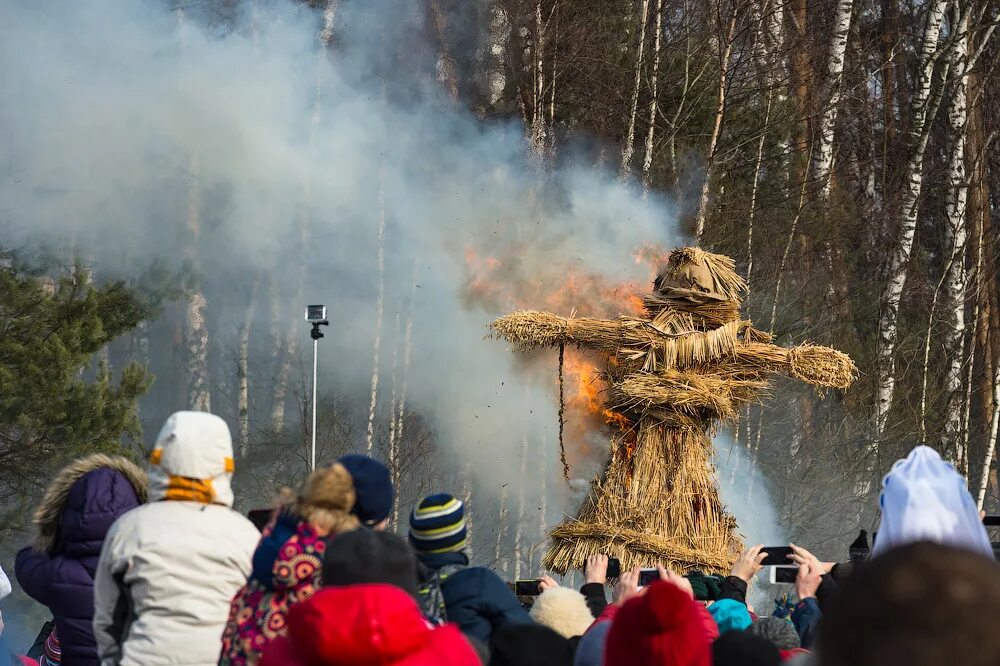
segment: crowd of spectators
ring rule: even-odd
[[[494,571],[471,563],[467,553],[470,536],[462,500],[444,492],[428,496],[411,509],[406,539],[385,531],[395,498],[390,473],[382,462],[352,454],[315,469],[296,491],[282,496],[262,532],[232,508],[233,447],[227,424],[209,413],[180,412],[170,417],[158,437],[145,472],[124,458],[95,455],[74,462],[56,475],[36,512],[37,540],[17,554],[14,571],[18,585],[53,615],[26,657],[4,644],[0,619],[0,665],[133,666],[424,666],[778,666],[939,666],[954,660],[966,666],[1000,665],[1000,634],[991,625],[1000,614],[1000,573],[982,519],[962,477],[932,449],[920,445],[886,474],[880,496],[881,523],[868,561],[828,563],[801,546],[790,545],[796,572],[794,601],[776,604],[773,612],[754,611],[746,596],[766,557],[760,545],[745,550],[725,577],[686,576],[658,566],[653,581],[642,586],[639,568],[608,580],[608,557],[595,554],[583,565],[584,584],[578,591],[541,575],[530,609]],[[11,592],[11,583],[0,570],[0,599]]]

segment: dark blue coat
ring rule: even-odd
[[[457,624],[464,633],[488,645],[492,631],[508,624],[532,624],[533,620],[501,578],[491,570],[481,567],[468,567],[469,561],[464,552],[427,555],[419,555],[420,562],[429,574],[447,565],[458,565],[464,568],[448,576],[441,585],[441,589],[449,622]]]
[[[41,522],[43,540],[47,530],[50,536],[41,549],[37,546],[21,549],[16,558],[16,579],[27,594],[50,609],[55,619],[56,631],[62,650],[62,662],[65,666],[94,665],[99,663],[92,625],[94,610],[93,581],[105,535],[116,519],[124,513],[140,504],[140,496],[145,497],[144,478],[137,468],[124,471],[115,467],[99,466],[72,478],[57,478],[44,499],[55,506],[44,506],[36,513],[36,522]],[[68,469],[82,471],[87,468],[78,463]],[[109,459],[102,456],[99,460],[111,460],[122,466],[123,459]]]

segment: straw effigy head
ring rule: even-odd
[[[736,271],[734,260],[728,256],[710,253],[695,247],[686,247],[673,250],[668,257],[666,265],[660,270],[654,282],[654,296],[663,300],[682,303],[688,307],[727,302],[736,304],[738,310],[742,295],[748,291],[747,283]]]

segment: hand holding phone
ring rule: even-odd
[[[646,587],[655,581],[660,580],[660,576],[659,571],[655,568],[645,568],[641,569],[640,568],[638,586],[641,587]]]
[[[795,581],[796,593],[800,601],[809,598],[814,598],[816,595],[821,583],[822,572],[811,563],[807,563],[798,567],[797,577]]]
[[[791,584],[795,583],[799,567],[797,566],[788,566],[783,565],[779,566],[774,566],[770,568],[770,584]]]
[[[585,582],[588,583],[606,584],[608,578],[617,578],[619,573],[620,565],[617,559],[609,557],[603,554],[596,554],[588,557],[585,564],[584,569]],[[617,569],[612,576],[611,567],[612,559],[615,563]]]
[[[730,575],[749,583],[764,566],[762,563],[766,558],[763,545],[758,545],[747,549],[736,559],[731,570]]]
[[[789,565],[794,564],[791,558],[794,550],[789,546],[781,546],[777,547],[764,547],[759,550],[766,556],[758,562],[762,566],[772,566]]]

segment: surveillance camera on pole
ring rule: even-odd
[[[316,464],[316,436],[317,414],[317,397],[318,341],[325,336],[320,329],[320,326],[329,326],[325,305],[308,305],[306,309],[305,320],[312,325],[311,335],[314,345],[312,399],[312,440],[310,466],[310,471],[315,470]]]

